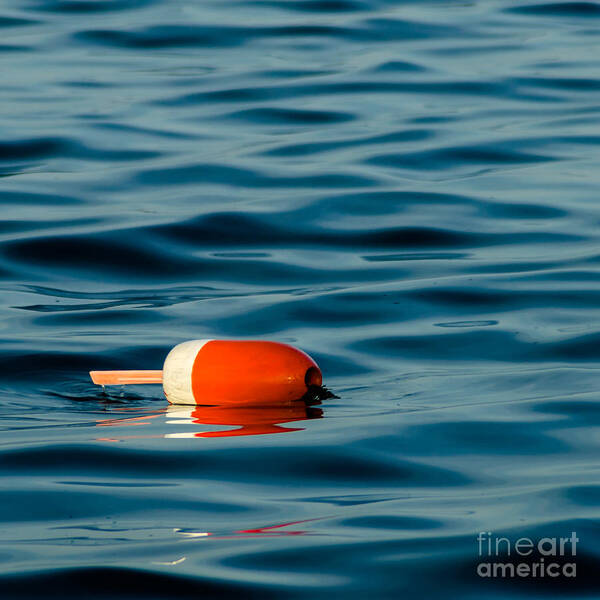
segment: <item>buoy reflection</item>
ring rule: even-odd
[[[121,435],[121,430],[96,439],[107,442],[116,442],[132,439],[164,438],[168,439],[187,438],[208,438],[259,435],[300,431],[305,427],[283,425],[323,417],[323,411],[315,406],[310,406],[303,399],[279,406],[263,407],[197,406],[170,405],[145,415],[98,419],[95,426],[110,429],[114,428],[135,427],[135,434]],[[138,432],[141,426],[151,427],[152,431]]]
[[[303,430],[303,427],[283,427],[282,424],[318,418],[322,418],[322,410],[313,406],[307,406],[305,402],[299,401],[280,406],[264,407],[245,407],[205,406],[185,407],[172,405],[168,407],[166,415],[166,423],[170,425],[204,425],[233,427],[233,429],[203,431],[190,431],[166,433],[164,438],[205,438],[258,435],[281,433]]]

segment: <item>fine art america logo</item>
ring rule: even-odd
[[[523,537],[514,540],[487,532],[479,532],[477,537],[479,561],[477,568],[477,574],[483,578],[561,578],[576,578],[576,564],[575,560],[579,539],[574,531],[569,537],[545,537],[538,539]]]

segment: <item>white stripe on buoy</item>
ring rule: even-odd
[[[196,401],[193,394],[192,387],[192,370],[194,362],[198,354],[205,344],[214,340],[210,339],[204,339],[202,340],[193,340],[179,344],[170,351],[165,360],[163,368],[163,386],[164,392],[169,401],[179,404],[185,404],[196,405]]]

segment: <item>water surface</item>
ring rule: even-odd
[[[595,595],[600,542],[599,405],[600,327],[599,172],[600,10],[596,2],[317,0],[199,2],[184,0],[6,0],[0,13],[2,74],[0,162],[0,428],[0,590],[3,598],[83,598],[189,598],[235,595],[246,598],[517,598]],[[158,368],[171,346],[192,338],[259,338],[293,343],[316,357],[336,397],[316,406],[232,415],[220,409],[169,408],[156,387],[102,390],[90,384],[88,369]],[[579,534],[577,580],[482,580],[475,575],[478,531],[534,538]]]

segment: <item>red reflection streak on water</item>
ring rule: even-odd
[[[186,532],[176,531],[183,535],[193,539],[204,539],[208,537],[214,540],[235,539],[242,535],[246,538],[259,538],[285,536],[314,535],[310,532],[305,530],[279,531],[282,528],[303,523],[321,520],[327,517],[314,518],[283,523],[279,524],[266,526],[254,529],[240,530],[233,532],[233,534],[217,535],[211,532],[199,532],[195,534],[192,532]]]
[[[262,527],[254,529],[241,530],[234,532],[237,534],[263,534],[270,535],[274,534],[283,535],[302,535],[308,533],[305,531],[284,531],[280,532],[278,531],[274,532],[270,531],[281,528],[308,522],[319,520],[318,518],[313,518],[309,519],[295,521]]]

